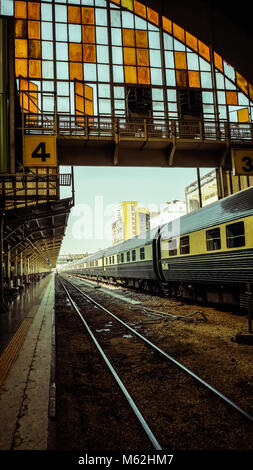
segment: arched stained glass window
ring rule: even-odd
[[[252,122],[253,87],[247,80],[218,54],[211,51],[207,45],[168,18],[163,16],[140,2],[131,0],[32,0],[14,0],[15,29],[15,68],[18,86],[20,90],[20,101],[23,112],[54,113],[78,115],[81,123],[81,116],[89,115],[141,116],[160,119],[170,119],[199,118],[235,122]]]

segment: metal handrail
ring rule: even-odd
[[[173,139],[208,140],[221,142],[228,141],[252,141],[253,137],[253,123],[231,123],[226,121],[192,120],[182,120],[154,118],[155,119],[136,119],[128,117],[102,116],[88,116],[59,114],[56,115],[50,114],[26,114],[24,117],[24,134],[49,133],[61,136],[82,136],[87,139],[106,138],[113,140],[117,138],[122,139],[146,140],[153,139]]]

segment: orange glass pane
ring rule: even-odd
[[[251,100],[253,101],[253,86],[251,84],[247,84],[249,85],[249,95]]]
[[[123,46],[128,46],[135,47],[135,39],[134,30],[130,29],[122,29],[123,39]]]
[[[16,39],[15,42],[15,56],[21,58],[27,58],[28,54],[27,40],[23,39]]]
[[[27,62],[29,62],[25,59],[16,59],[15,62],[15,73],[17,77],[20,76],[27,77]]]
[[[29,60],[29,72],[28,76],[32,78],[41,78],[41,61],[39,60]]]
[[[245,108],[238,110],[237,113],[238,118],[238,122],[249,122],[249,112],[248,108]]]
[[[142,66],[149,66],[149,53],[147,49],[138,49],[136,50],[137,54],[137,65]]]
[[[127,65],[135,65],[136,63],[136,59],[135,48],[129,48],[125,47],[123,48],[124,60],[124,64]]]
[[[76,78],[78,80],[83,80],[83,67],[82,63],[70,62],[69,65],[70,81],[75,79]]]
[[[146,18],[146,6],[142,4],[137,1],[134,1],[134,9],[135,13],[144,18]]]
[[[162,17],[163,29],[169,33],[172,33],[172,21],[167,18],[163,16],[164,17]]]
[[[137,78],[136,67],[132,66],[126,66],[124,67],[125,75],[125,82],[128,83],[137,83]]]
[[[136,47],[141,47],[148,48],[148,38],[147,31],[140,30],[136,30],[135,32],[136,40]]]
[[[240,73],[236,72],[236,82],[239,87],[247,94],[248,94],[247,80],[243,77]]]
[[[177,25],[178,24],[173,23],[173,32],[174,36],[182,42],[184,43],[185,41],[185,33],[184,29]]]
[[[94,114],[93,107],[93,102],[88,100],[85,100],[85,114],[92,115]]]
[[[27,3],[23,1],[15,1],[15,5],[14,14],[15,18],[27,18]]]
[[[29,58],[40,59],[41,59],[41,41],[37,40],[29,40],[28,46]]]
[[[238,105],[238,97],[237,92],[230,91],[226,91],[226,99],[227,105]]]
[[[31,2],[28,2],[28,19],[35,20],[40,20],[40,3]]]
[[[175,64],[175,68],[178,69],[187,69],[186,53],[184,52],[180,52],[176,51],[175,53],[174,51]]]
[[[29,112],[29,99],[27,94],[23,92],[21,92],[20,95],[20,102],[21,110],[26,113]]]
[[[219,69],[222,73],[223,71],[223,61],[220,55],[218,55],[215,51],[214,53],[214,61],[215,67]]]
[[[147,17],[149,21],[155,23],[157,26],[159,23],[159,17],[157,12],[152,9],[148,7],[147,8]]]
[[[81,22],[81,12],[80,7],[74,6],[68,6],[68,22],[71,23],[80,24]]]
[[[82,7],[82,23],[85,24],[90,24],[94,25],[95,21],[94,14],[94,8]]]
[[[120,5],[120,0],[112,0],[113,2],[114,3],[118,5]]]
[[[177,86],[181,86],[186,87],[188,86],[188,78],[187,71],[185,70],[176,70],[176,80]]]
[[[19,81],[19,89],[22,90],[28,90],[29,81],[23,78],[20,78]]]
[[[80,113],[84,114],[84,98],[77,95],[75,95],[75,108],[78,113]]]
[[[26,38],[27,36],[27,22],[24,20],[16,20],[15,23],[15,37],[18,38]]]
[[[121,0],[121,6],[127,9],[132,11],[133,9],[133,0]]]
[[[40,22],[38,21],[28,21],[28,38],[31,39],[40,39]]]
[[[96,46],[94,45],[88,45],[88,44],[83,46],[83,62],[92,63],[96,63]]]
[[[95,26],[83,25],[85,26],[82,26],[82,39],[84,43],[94,44],[95,42]]]
[[[141,84],[145,84],[149,85],[150,83],[150,71],[149,67],[138,67],[138,83]]]
[[[189,71],[188,74],[189,82],[189,86],[191,87],[200,88],[200,73],[197,71]]]
[[[199,40],[198,39],[199,53],[199,54],[207,60],[210,61],[210,51],[208,46],[207,46]]]
[[[93,88],[91,86],[85,85],[84,94],[85,94],[85,98],[86,98],[92,101],[93,99]]]
[[[198,50],[197,39],[196,37],[187,32],[186,33],[186,42],[187,46],[196,51]]]
[[[69,60],[71,61],[82,62],[82,44],[74,43],[69,43]]]
[[[84,97],[84,86],[83,82],[78,82],[76,79],[74,82],[75,94],[79,94],[77,95]]]

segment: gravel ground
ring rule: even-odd
[[[253,416],[253,381],[252,346],[235,343],[233,339],[237,333],[247,332],[247,317],[196,305],[188,305],[176,300],[153,296],[112,286],[108,288],[108,292],[120,294],[131,300],[140,301],[139,305],[132,305],[92,287],[85,286],[86,292],[132,326],[162,349],[232,400]],[[181,372],[178,368],[157,354],[147,350],[146,346],[137,340],[127,341],[122,332],[113,334],[109,339],[106,330],[98,334],[105,348],[112,351],[114,363],[119,369],[119,376],[125,381],[152,429],[159,438],[163,448],[173,450],[253,450],[252,425],[224,404],[209,391],[204,390],[201,385]],[[122,405],[117,388],[107,376],[94,376],[103,369],[101,362],[89,348],[80,326],[80,321],[68,307],[56,280],[56,318],[57,360],[56,364],[57,398],[57,445],[59,449],[108,449],[123,450],[150,449],[150,443],[142,438],[141,430]],[[204,311],[206,322],[200,313],[184,320],[154,316],[144,312],[144,307],[169,314],[184,316],[197,310]],[[89,303],[88,316],[93,329],[105,329],[105,320],[99,310],[92,308]],[[119,431],[114,439],[112,430],[119,429],[125,421],[126,434]]]

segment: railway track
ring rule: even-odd
[[[160,356],[160,360],[165,361],[166,367],[164,363],[162,368],[166,370],[168,361],[178,368],[185,376],[190,377],[190,381],[194,380],[199,385],[213,395],[212,399],[220,402],[226,405],[226,408],[230,407],[237,416],[237,420],[243,418],[243,421],[247,420],[251,425],[253,422],[253,417],[239,406],[215,388],[153,343],[146,337],[142,335],[128,324],[124,322],[114,314],[95,300],[85,293],[77,286],[65,277],[59,276],[59,280],[71,304],[80,317],[94,343],[99,351],[122,391],[144,430],[150,441],[156,450],[162,450],[163,446],[151,430],[150,426],[123,383],[115,369],[109,360],[104,350],[108,350],[108,354],[111,354],[109,345],[113,342],[108,339],[109,332],[102,333],[102,337],[104,344],[102,348],[82,314],[83,306],[83,299],[91,307],[96,309],[96,315],[90,316],[89,323],[93,323],[92,329],[101,332],[105,332],[105,328],[101,328],[101,322],[99,327],[96,322],[94,327],[95,316],[98,317],[98,311],[103,312],[107,315],[107,323],[108,321],[108,315],[116,321],[121,330],[120,333],[115,333],[115,326],[113,326],[114,333],[122,337],[130,336],[131,342],[133,337],[137,339],[139,343],[148,347],[147,355],[154,354],[156,361]],[[124,364],[119,364],[113,353],[114,358],[112,362],[117,363],[117,369],[123,368]],[[122,333],[126,328],[128,331],[128,335]],[[122,376],[127,377],[127,375],[124,371]],[[77,300],[73,300],[73,296],[77,296]],[[132,371],[135,366],[131,366]],[[80,305],[81,300],[82,306]]]

